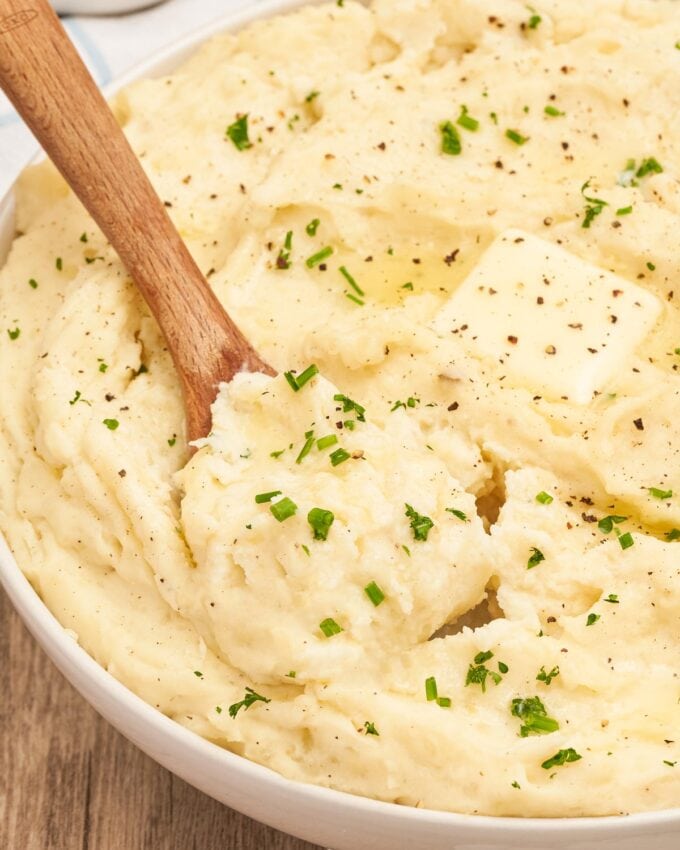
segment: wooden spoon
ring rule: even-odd
[[[188,440],[207,436],[211,427],[211,407],[220,381],[229,381],[238,371],[276,372],[259,356],[226,313],[188,251],[114,117],[47,0],[0,0],[0,86],[117,252],[149,306],[163,332],[181,382],[184,396]]]

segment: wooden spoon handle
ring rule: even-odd
[[[0,85],[117,252],[142,293],[164,333],[183,385],[189,440],[204,436],[210,431],[210,404],[215,398],[217,381],[230,379],[239,370],[272,372],[225,313],[180,237],[114,117],[47,0],[0,0]]]

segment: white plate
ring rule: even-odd
[[[0,536],[0,581],[32,634],[70,682],[92,706],[118,730],[152,758],[194,786],[240,812],[303,839],[336,850],[510,850],[677,850],[680,845],[680,809],[631,815],[627,817],[564,819],[518,819],[463,815],[398,806],[288,780],[270,770],[211,744],[146,704],[98,665],[65,631],[35,593]],[[203,41],[220,30],[241,28],[247,22],[303,5],[303,0],[268,0],[197,31],[125,75],[106,91],[108,94],[138,78],[166,74],[176,67]],[[13,201],[11,194],[0,203],[0,262],[4,258],[13,234]]]

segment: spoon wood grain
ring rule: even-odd
[[[114,117],[47,0],[0,0],[0,86],[117,252],[162,329],[180,379],[184,396],[188,439],[206,436],[211,428],[211,407],[220,381],[229,381],[239,370],[258,371],[274,374],[227,315],[188,251]]]

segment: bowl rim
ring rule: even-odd
[[[41,598],[17,563],[4,536],[0,532],[0,582],[24,624],[51,660],[91,707],[130,740],[129,732],[111,718],[103,707],[107,701],[135,721],[138,728],[148,728],[171,747],[178,744],[185,753],[193,752],[204,760],[219,764],[227,771],[265,787],[275,788],[289,799],[298,798],[300,802],[330,804],[340,813],[358,812],[400,822],[416,821],[450,829],[452,835],[463,827],[471,833],[484,831],[488,838],[510,838],[512,834],[531,834],[532,838],[566,836],[571,838],[626,837],[633,833],[644,833],[651,827],[654,832],[680,829],[680,807],[621,815],[574,817],[515,817],[468,814],[401,805],[287,778],[273,770],[211,742],[167,716],[137,695],[96,661],[60,623]],[[149,77],[160,76],[179,65],[209,38],[225,31],[236,32],[253,21],[292,11],[306,5],[318,5],[328,0],[251,0],[249,5],[216,18],[164,47],[118,76],[102,90],[108,98],[131,83]],[[13,198],[17,175],[5,197],[0,200],[0,231],[9,227],[14,205]],[[41,152],[31,159],[32,163],[45,157]],[[140,740],[132,740],[139,749],[145,749]],[[230,803],[230,807],[243,811],[238,805]],[[0,269],[7,257],[0,257]]]

